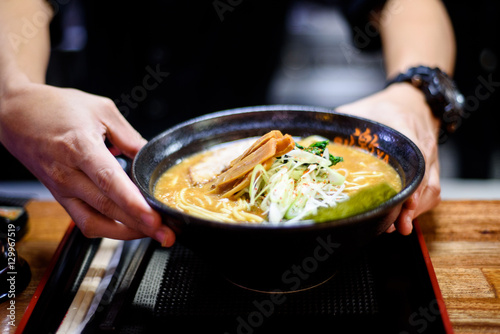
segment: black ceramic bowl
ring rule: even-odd
[[[373,121],[337,113],[329,109],[312,107],[275,105],[233,109],[206,115],[180,124],[162,133],[153,139],[137,154],[132,166],[132,177],[149,204],[162,215],[163,221],[177,233],[178,241],[206,259],[231,281],[248,288],[260,291],[297,291],[319,284],[333,275],[341,261],[387,229],[396,219],[403,203],[417,188],[423,177],[425,166],[423,157],[416,145],[398,131]],[[218,144],[243,138],[260,136],[274,129],[296,136],[320,135],[333,141],[364,148],[388,162],[401,176],[403,188],[396,196],[373,210],[348,218],[316,224],[305,222],[289,226],[278,226],[247,224],[231,224],[197,218],[171,208],[156,200],[152,194],[156,182],[160,175],[181,159]]]

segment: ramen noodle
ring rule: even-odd
[[[395,169],[384,161],[359,148],[329,142],[325,138],[314,136],[296,140],[288,135],[283,136],[279,131],[273,131],[263,137],[237,141],[214,147],[186,158],[166,171],[158,180],[155,186],[154,195],[157,199],[168,206],[197,217],[216,221],[232,223],[291,224],[299,221],[310,220],[319,222],[347,217],[376,207],[396,194],[402,187],[401,179]]]

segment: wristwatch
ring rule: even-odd
[[[459,91],[454,82],[446,73],[437,68],[431,68],[423,66],[409,68],[407,72],[399,74],[394,78],[388,81],[387,86],[399,82],[407,82],[419,89],[424,93],[427,102],[435,117],[441,121],[441,128],[444,132],[449,134],[455,132],[459,125],[464,109],[464,97]]]

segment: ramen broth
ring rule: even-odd
[[[241,222],[258,223],[267,221],[266,213],[257,206],[249,206],[247,195],[236,198],[222,198],[219,194],[210,192],[212,184],[210,180],[227,167],[229,163],[241,153],[252,141],[245,140],[227,144],[190,156],[167,170],[158,180],[155,186],[154,193],[155,198],[167,205],[189,214],[207,219],[225,222]],[[384,161],[358,148],[329,142],[327,146],[329,152],[336,156],[343,157],[343,161],[338,163],[330,168],[345,176],[344,186],[342,192],[355,199],[355,194],[380,184],[388,184],[397,194],[402,188],[401,179],[396,171]],[[301,145],[308,145],[315,140],[315,137],[309,137],[301,141],[296,142]]]

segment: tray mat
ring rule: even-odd
[[[136,276],[138,285],[128,290],[131,298],[119,312],[113,333],[139,334],[157,332],[159,327],[170,333],[298,333],[369,333],[373,332],[402,333],[445,333],[443,318],[436,311],[436,297],[416,233],[406,237],[394,233],[389,235],[381,235],[357,255],[350,258],[329,281],[315,288],[301,292],[282,295],[276,300],[271,295],[254,292],[237,287],[223,278],[208,265],[189,250],[178,244],[168,250],[155,243],[149,243],[150,252],[144,259],[144,268]],[[55,332],[69,305],[68,299],[81,277],[80,273],[95,246],[76,230],[72,234],[36,305],[25,328],[26,333]],[[85,333],[109,333],[101,327],[102,320],[117,305],[112,288],[108,292],[87,327]],[[137,241],[129,241],[124,248],[124,253],[129,255],[136,254]],[[433,310],[432,319],[423,323],[419,317],[423,310]],[[120,275],[116,275],[116,282],[120,282]]]
[[[194,316],[233,317],[251,312],[260,306],[271,307],[268,301],[272,301],[270,295],[251,291],[238,287],[212,271],[208,265],[197,257],[189,250],[183,247],[177,246],[172,249],[170,254],[166,258],[156,257],[157,261],[167,261],[164,270],[155,305],[154,312],[154,317],[190,317]],[[294,316],[325,315],[329,316],[375,314],[378,310],[375,286],[369,263],[365,256],[354,262],[347,262],[330,280],[315,288],[296,293],[273,296],[276,300],[273,315]],[[163,265],[160,263],[152,266],[154,267]]]

